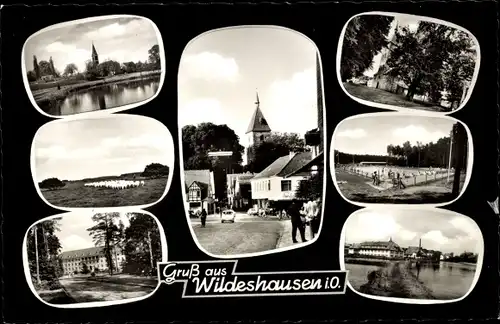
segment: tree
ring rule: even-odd
[[[27,74],[27,78],[29,82],[33,82],[37,81],[36,73],[33,71],[28,71]]]
[[[153,69],[159,69],[161,68],[160,57],[159,49],[159,45],[155,44],[157,45],[152,46],[151,49],[148,50],[149,57],[149,61],[152,65]]]
[[[41,75],[41,73],[39,65],[37,61],[37,58],[34,54],[33,59],[33,69],[36,79],[36,80],[40,79]]]
[[[72,75],[76,72],[78,72],[78,70],[77,66],[73,63],[68,63],[70,64],[67,64],[64,70],[64,75]]]
[[[56,234],[60,230],[59,225],[60,217],[48,220],[39,223],[33,226],[27,237],[27,251],[29,268],[32,278],[36,278],[40,280],[38,284],[45,282],[49,283],[49,290],[53,283],[63,273],[62,264],[59,256],[59,252],[61,248],[61,244]]]
[[[299,199],[309,200],[310,201],[322,198],[323,188],[323,172],[318,172],[299,182],[299,185],[296,191],[296,197]]]
[[[125,250],[124,250],[126,262],[123,270],[127,273],[131,273],[138,274],[143,272],[148,273],[152,273],[156,268],[156,264],[162,260],[161,236],[155,220],[148,215],[141,213],[129,213],[130,226],[125,229]]]
[[[124,62],[123,65],[122,69],[127,73],[132,73],[137,71],[136,64],[133,62]]]
[[[97,66],[97,72],[100,77],[107,77],[111,75],[118,74],[121,72],[121,67],[119,63],[115,61],[111,60],[108,60],[101,63]]]
[[[365,70],[371,68],[372,64],[373,58],[387,43],[386,37],[390,29],[390,25],[394,18],[393,17],[377,15],[362,15],[352,19],[346,29],[343,43],[341,61],[341,76],[342,82],[346,82],[349,78],[361,76]]]
[[[89,267],[88,267],[87,263],[83,262],[82,261],[81,268],[82,266],[81,270],[82,268],[81,272],[82,274],[86,274],[90,273]]]
[[[95,246],[104,246],[104,252],[109,274],[112,276],[116,267],[113,261],[113,255],[115,252],[116,245],[119,245],[121,236],[119,227],[115,224],[116,219],[120,217],[119,213],[115,212],[113,213],[97,213],[92,216],[93,222],[97,224],[92,227],[87,229],[92,237]]]
[[[57,77],[59,76],[59,74],[55,68],[54,63],[52,58],[51,56],[49,60],[50,70],[50,75],[54,75],[52,76]]]
[[[258,173],[260,172],[280,157],[287,155],[291,152],[302,152],[306,151],[305,143],[303,139],[298,136],[300,135],[293,133],[273,133],[264,140],[264,141],[252,146],[249,148],[252,158],[248,162],[247,167],[247,171]]]
[[[155,178],[164,177],[168,177],[169,173],[169,168],[168,166],[157,163],[152,163],[148,165],[147,165],[144,170],[141,176],[146,177],[151,177]]]
[[[65,186],[66,184],[57,178],[48,178],[39,183],[39,185],[40,189],[44,189],[53,190],[59,189]]]
[[[466,32],[444,25],[426,22],[420,22],[418,27],[414,32],[407,27],[399,28],[395,31],[395,36],[391,50],[391,54],[386,63],[390,70],[391,75],[398,77],[408,85],[407,99],[412,99],[415,94],[432,94],[435,100],[441,97],[437,94],[446,87],[454,87],[455,82],[461,83],[465,80],[471,80],[473,70],[469,66],[475,63],[475,52],[472,41]],[[461,63],[466,65],[462,68]],[[452,80],[454,76],[457,80]]]
[[[48,62],[43,60],[38,63],[38,65],[40,73],[40,77],[43,76],[52,75],[52,73],[51,64]]]

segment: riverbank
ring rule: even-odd
[[[425,286],[411,271],[409,262],[401,261],[389,263],[386,266],[371,272],[367,276],[368,282],[360,287],[360,292],[371,295],[390,297],[408,298],[415,299],[435,299],[432,293],[432,290]]]
[[[57,82],[54,83],[54,87],[32,91],[32,93],[36,103],[40,106],[50,106],[59,100],[63,100],[72,93],[84,90],[89,90],[112,84],[119,84],[141,80],[142,79],[147,80],[160,77],[161,71],[157,70],[158,71],[138,72],[129,74],[125,74],[94,81],[85,81],[78,83],[60,86],[60,89],[57,88]]]

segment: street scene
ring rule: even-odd
[[[279,28],[244,27],[212,31],[197,38],[184,50],[179,69],[179,122],[182,129],[183,180],[185,188],[185,209],[198,245],[208,253],[219,256],[245,255],[301,245],[319,235],[322,213],[324,146],[323,93],[320,60],[315,45],[299,34]]]
[[[464,106],[474,87],[474,79],[478,72],[479,46],[470,32],[448,25],[444,20],[439,23],[427,20],[417,16],[400,14],[362,14],[350,20],[345,29],[339,65],[341,83],[347,93],[366,104],[371,104],[383,108],[405,108],[441,112],[450,112]]]
[[[340,193],[349,201],[364,203],[392,203],[396,204],[439,203],[448,202],[457,198],[464,189],[464,185],[468,175],[469,165],[468,151],[469,147],[467,132],[464,126],[456,120],[451,118],[404,115],[389,113],[380,113],[372,116],[358,116],[344,120],[337,127],[332,141],[331,160],[331,170]]]
[[[70,115],[118,107],[143,101],[155,95],[159,89],[161,70],[161,51],[158,36],[151,21],[141,17],[105,17],[77,20],[66,26],[55,25],[30,38],[25,45],[23,52],[26,83],[38,107],[47,114],[54,116]]]
[[[351,215],[344,226],[344,263],[343,268],[349,271],[348,280],[350,287],[361,294],[383,297],[428,300],[454,300],[464,297],[473,289],[481,270],[481,261],[484,250],[482,234],[476,223],[468,217],[454,212],[437,209],[430,210],[406,209],[378,208],[376,209],[364,209]]]
[[[155,290],[158,284],[156,264],[166,259],[166,241],[163,231],[155,219],[146,213],[129,213],[111,212],[105,213],[74,212],[49,218],[33,225],[27,233],[25,251],[25,267],[29,268],[29,276],[27,280],[31,283],[35,293],[48,304],[67,304],[118,301],[147,296]]]
[[[161,123],[151,118],[132,115],[111,115],[103,117],[80,120],[50,122],[42,126],[35,135],[33,155],[33,174],[41,195],[52,205],[65,208],[137,206],[154,203],[160,200],[166,190],[174,160],[173,139],[168,129]]]

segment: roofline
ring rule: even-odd
[[[306,167],[321,156],[322,156],[324,152],[322,150],[317,156],[312,159],[307,163],[303,166],[297,170],[291,173],[284,176],[285,178],[288,177],[294,176],[296,174],[302,172],[306,172],[304,171],[300,171],[305,167]]]
[[[291,161],[297,154],[298,153],[294,153],[294,156],[288,160],[288,162],[277,172],[274,175],[266,177],[258,178],[258,174],[251,179],[259,179],[266,178],[277,177],[277,173],[278,175]],[[269,165],[271,165],[277,161],[278,160],[287,156],[285,155],[278,158]],[[284,178],[284,176],[279,176],[282,177]],[[265,170],[264,168],[263,172]]]

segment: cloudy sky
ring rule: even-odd
[[[153,25],[143,18],[128,18],[117,18],[86,22],[58,28],[43,32],[30,39],[25,46],[25,62],[27,70],[33,70],[33,55],[37,56],[38,62],[48,59],[52,56],[56,69],[62,73],[66,65],[70,63],[75,63],[80,71],[84,71],[86,61],[91,59],[91,47],[93,42],[101,62],[108,59],[120,62],[139,61],[144,61],[148,59],[148,50],[154,45],[159,43]]]
[[[59,222],[60,231],[55,233],[60,240],[62,247],[61,252],[89,248],[94,247],[95,245],[87,229],[97,224],[92,221],[93,212],[73,212],[64,215]],[[121,219],[125,227],[130,226],[126,213],[120,213],[120,218],[116,220],[116,224]]]
[[[335,150],[346,153],[353,154],[364,154],[387,155],[387,145],[391,144],[396,145],[401,145],[407,140],[415,146],[418,140],[424,144],[434,142],[443,137],[449,137],[454,123],[453,120],[437,117],[407,116],[386,116],[363,117],[342,121],[335,132],[334,145]]]
[[[160,163],[172,167],[174,158],[173,145],[173,140],[170,133],[166,127],[156,120],[141,116],[127,115],[112,115],[101,118],[48,123],[40,128],[34,139],[35,161],[34,171],[38,182],[48,178],[55,177],[61,180],[76,180],[94,177],[118,175],[126,173],[143,171],[146,165],[152,163]]]
[[[483,253],[483,241],[481,233],[477,225],[470,218],[454,213],[447,212],[437,209],[398,209],[384,208],[386,209],[366,209],[349,217],[345,226],[345,233],[346,243],[360,243],[366,241],[388,241],[390,238],[401,247],[418,246],[421,238],[423,248],[440,251],[444,253],[461,253],[465,251],[477,253]]]
[[[179,71],[179,118],[181,126],[192,124],[196,125],[202,122],[213,122],[219,124],[226,124],[233,129],[240,138],[242,145],[246,146],[245,133],[255,108],[256,94],[257,89],[260,99],[260,107],[271,129],[278,132],[296,132],[302,135],[307,131],[317,127],[316,92],[316,48],[314,44],[296,32],[275,28],[265,28],[249,27],[227,29],[205,34],[191,42],[182,55]]]

